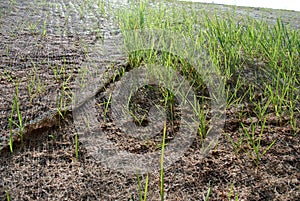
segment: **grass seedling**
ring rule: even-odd
[[[80,18],[82,21],[85,17],[85,12],[86,8],[85,7],[85,3],[81,3],[83,4],[80,4],[79,12],[80,16]]]
[[[12,200],[10,198],[10,195],[8,190],[4,191],[6,192],[6,200],[8,201]]]
[[[42,28],[42,35],[44,38],[47,34],[47,22],[48,21],[44,20]]]
[[[59,69],[57,65],[55,66],[51,66],[51,68],[53,72],[55,80],[58,81],[60,80],[61,71],[62,67],[59,71]]]
[[[33,34],[36,34],[37,32],[38,23],[30,23],[28,26],[29,31]]]
[[[289,109],[290,117],[290,124],[293,130],[294,134],[298,133],[296,132],[300,130],[298,127],[297,129],[297,118],[295,116],[295,111],[299,113],[300,113],[300,109],[296,107],[294,102],[292,101],[290,101]]]
[[[237,195],[234,197],[234,193],[235,195],[234,190],[234,183],[233,181],[230,187],[230,190],[227,197],[228,197],[228,200],[232,200],[233,196],[234,198],[234,200],[237,201],[238,201],[238,195]]]
[[[95,6],[95,11],[101,15],[101,16],[105,16],[106,9],[105,7],[105,3],[107,3],[103,1],[105,0],[96,0],[98,1],[93,1],[93,6]]]
[[[126,109],[122,111],[124,115],[130,115],[139,126],[143,126],[142,125],[147,116],[147,110],[144,109],[142,110],[144,114],[142,115],[144,116],[138,115],[136,114],[135,109],[136,108],[129,108],[127,109]],[[129,106],[131,100],[134,95],[133,93],[135,92],[131,91],[131,93],[127,101],[127,105]]]
[[[10,148],[10,152],[13,153],[13,126],[12,128],[13,121],[12,116],[13,118],[14,110],[14,104],[13,106],[11,116],[9,119],[9,125],[10,133],[9,144]]]
[[[109,105],[111,101],[112,94],[110,94],[108,99],[105,103],[104,108],[104,120],[106,120],[106,116],[108,109]]]
[[[231,198],[234,194],[234,182],[233,182],[230,187],[229,192],[227,196],[228,200],[231,200]]]
[[[238,156],[239,151],[241,150],[241,146],[243,145],[244,138],[243,134],[239,134],[241,135],[237,138],[237,140],[232,139],[226,132],[225,135],[227,139],[231,144],[233,148],[233,150],[236,156]]]
[[[48,135],[49,139],[50,137],[52,141],[55,141],[55,135],[53,134]]]
[[[259,121],[263,121],[263,119],[266,113],[268,108],[269,108],[271,101],[271,99],[268,99],[266,103],[256,102],[252,102],[255,104],[255,108],[254,113],[255,111],[257,118],[258,116]]]
[[[124,112],[123,110],[125,116],[126,115],[131,115],[129,116],[133,117],[134,121],[135,122],[140,126],[142,126],[145,119],[146,119],[147,115],[146,110],[144,110],[144,115],[142,116],[138,116],[133,112],[131,110],[127,110]]]
[[[17,82],[15,89],[15,94],[13,102],[11,115],[9,119],[10,137],[10,151],[13,152],[13,125],[17,126],[17,127],[19,130],[18,135],[22,143],[23,141],[23,132],[25,127],[24,124],[21,112],[20,113],[20,109],[18,99],[19,94],[18,89],[18,84]],[[19,120],[15,121],[14,119],[15,113],[16,111],[17,119]]]
[[[69,92],[68,92],[70,88],[69,87],[69,83],[72,77],[72,74],[68,74],[66,71],[66,64],[64,64],[62,68],[61,70],[60,68],[61,76],[62,76],[61,79],[63,80],[61,88],[61,96],[59,98],[58,102],[58,106],[57,110],[59,114],[63,119],[64,117],[64,115],[66,115],[61,112],[61,110],[62,112],[67,105],[67,101],[69,100],[72,100],[72,94]],[[64,62],[66,62],[65,58],[64,57]]]
[[[227,108],[228,108],[232,105],[238,104],[244,99],[247,94],[247,92],[246,91],[242,97],[241,98],[238,94],[239,90],[242,90],[241,79],[239,75],[238,78],[237,78],[235,86],[233,90],[229,87],[228,86],[226,90],[227,104]]]
[[[244,125],[245,124],[241,124],[243,128],[245,136],[246,136],[247,140],[247,144],[250,149],[254,152],[254,154],[248,152],[248,154],[255,164],[258,166],[261,159],[266,153],[274,144],[276,141],[275,139],[268,147],[261,151],[261,142],[263,135],[265,125],[266,121],[266,118],[265,118],[261,125],[261,128],[258,137],[256,137],[256,132],[258,128],[258,124],[251,124],[250,127],[250,133],[248,130]]]
[[[27,88],[28,94],[30,97],[30,103],[32,103],[33,99],[39,94],[43,93],[45,91],[45,87],[38,75],[38,70],[35,62],[31,60],[31,64],[33,65],[33,69],[32,71],[33,75],[30,75],[30,77],[27,83]]]
[[[165,196],[164,191],[164,158],[165,142],[167,129],[167,125],[166,120],[164,123],[163,136],[161,150],[160,167],[160,193],[161,201],[164,201]]]
[[[15,0],[9,0],[10,5],[13,6],[17,3],[16,2]]]
[[[149,181],[148,174],[146,176],[146,180],[145,187],[144,191],[142,190],[141,183],[138,173],[137,174],[138,185],[139,195],[139,200],[141,201],[145,201],[147,200],[148,184]]]
[[[161,92],[163,96],[163,100],[160,100],[163,102],[164,106],[164,108],[170,112],[169,116],[171,125],[172,132],[174,129],[174,122],[175,118],[174,120],[175,110],[174,112],[175,106],[174,108],[175,104],[175,98],[176,100],[174,93],[173,93],[166,89],[162,88],[160,88]]]
[[[210,196],[212,192],[212,186],[210,186],[207,191],[207,193],[205,197],[203,195],[204,199],[202,200],[209,201]]]
[[[199,126],[198,130],[199,136],[201,140],[204,140],[207,134],[208,130],[207,126],[209,125],[209,121],[208,123],[206,116],[207,118],[207,114],[196,101],[197,101],[195,96],[195,104],[193,104],[198,106],[197,110]]]
[[[145,15],[144,17],[145,8],[145,4],[143,0],[140,0],[139,5],[139,25],[140,29],[143,29],[144,28],[145,18],[144,20]]]
[[[79,144],[78,139],[78,135],[76,132],[75,137],[75,154],[77,161],[79,157]]]

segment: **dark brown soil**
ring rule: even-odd
[[[51,4],[17,1],[13,6],[7,1],[0,1],[1,14],[0,51],[0,86],[1,90],[0,99],[1,103],[0,108],[0,200],[6,200],[8,194],[12,200],[130,200],[139,200],[138,181],[136,175],[115,171],[100,162],[86,150],[79,140],[79,156],[76,160],[75,149],[75,140],[76,130],[73,119],[72,112],[68,111],[61,116],[56,114],[55,123],[42,125],[24,135],[22,144],[19,140],[14,143],[14,152],[10,153],[8,142],[10,129],[9,124],[17,81],[19,86],[18,99],[23,119],[26,124],[41,118],[50,111],[54,111],[63,96],[66,105],[70,105],[70,100],[67,96],[77,87],[75,81],[82,66],[96,64],[103,67],[102,72],[113,65],[125,65],[126,57],[111,48],[113,41],[108,38],[119,34],[118,30],[107,17],[101,17],[94,9],[90,14],[90,18],[81,19],[79,9],[81,1],[71,1],[74,8],[70,15],[70,19],[65,20],[69,1],[51,1]],[[275,143],[256,165],[248,154],[253,152],[245,143],[237,150],[228,139],[238,140],[242,132],[241,122],[247,127],[258,120],[252,112],[252,105],[246,103],[226,109],[226,120],[223,133],[218,144],[205,158],[201,157],[201,141],[198,136],[180,159],[171,166],[165,169],[165,200],[203,200],[211,188],[210,200],[275,200],[299,200],[300,194],[300,140],[299,129],[294,131],[288,123],[288,117],[277,118],[271,107],[269,111],[264,134],[261,143],[261,151],[276,139]],[[110,117],[111,111],[109,106],[105,119],[103,104],[109,99],[109,93],[113,88],[113,84],[107,86],[107,92],[97,93],[97,100],[101,107],[96,107],[99,114],[99,127],[117,147],[135,153],[144,154],[158,149],[154,141],[146,146],[142,143],[123,136]],[[159,192],[160,182],[159,172],[150,172],[147,200],[161,200]],[[113,55],[109,58],[103,58],[93,49],[102,44]],[[37,23],[37,30],[29,30],[25,22]],[[52,23],[47,24],[47,33],[43,35],[43,18]],[[145,183],[146,175],[140,175],[142,187]],[[56,76],[53,69],[61,72],[60,76]],[[286,13],[286,23],[290,20],[290,16]],[[31,94],[27,91],[33,82]],[[17,122],[17,113],[12,117]],[[63,86],[67,94],[62,94]],[[300,120],[299,111],[295,115]],[[106,42],[102,43],[103,36]]]

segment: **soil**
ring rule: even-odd
[[[91,96],[96,94],[98,127],[117,148],[140,155],[159,150],[157,140],[141,141],[125,136],[113,120],[111,106],[104,107],[116,85],[123,78],[117,75],[120,70],[131,71],[126,55],[115,48],[122,40],[120,32],[109,16],[99,14],[102,8],[92,5],[88,13],[81,14],[82,1],[54,1],[1,1],[0,36],[0,86],[1,90],[0,99],[0,144],[0,200],[6,200],[8,194],[12,200],[139,200],[138,180],[136,175],[112,169],[94,156],[83,144],[79,136],[79,155],[77,160],[75,138],[77,131],[72,110],[70,96],[78,86],[77,81],[81,71],[86,67],[91,76],[100,76],[100,82],[93,85]],[[201,141],[198,136],[176,162],[165,168],[165,200],[203,200],[211,188],[210,200],[234,200],[235,196],[240,200],[299,200],[300,194],[300,158],[299,129],[295,132],[288,123],[288,117],[277,118],[272,108],[268,109],[268,116],[261,144],[263,150],[276,139],[275,143],[256,165],[249,155],[251,151],[246,145],[235,150],[229,138],[237,140],[241,134],[240,122],[247,127],[258,120],[252,110],[253,105],[245,103],[227,109],[224,130],[216,147],[209,152],[206,157],[201,157]],[[270,23],[276,22],[277,16],[292,27],[299,28],[300,16],[299,12],[287,11],[278,11],[267,9],[239,8],[238,12],[243,15],[249,13],[251,17],[262,18],[267,15]],[[12,125],[14,138],[13,154],[10,150],[9,143],[10,129],[10,117],[18,123],[17,113],[12,114],[13,100],[17,100],[26,128],[23,133],[23,140],[19,140],[17,125]],[[159,200],[160,175],[159,171],[149,172],[148,200]],[[221,13],[235,8],[228,6],[213,6],[206,4],[196,4],[201,9],[217,9]],[[135,97],[137,105],[145,102],[141,93]],[[169,142],[173,139],[172,126],[168,125]],[[143,187],[145,184],[146,174],[139,175]],[[18,85],[18,99],[14,99],[16,91]],[[300,117],[299,111],[295,114],[299,121]],[[62,110],[57,110],[59,104]],[[240,117],[240,112],[246,115]]]

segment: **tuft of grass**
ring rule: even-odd
[[[243,123],[241,123],[245,135],[247,140],[247,144],[250,150],[251,148],[252,152],[248,152],[248,154],[254,163],[258,166],[261,159],[266,153],[274,144],[276,141],[277,140],[272,141],[272,143],[268,145],[265,149],[261,150],[261,142],[263,135],[264,130],[266,121],[266,119],[265,117],[263,121],[261,124],[261,128],[259,128],[259,127],[258,123],[252,123],[250,126],[250,131],[245,127]],[[260,132],[259,133],[257,137],[257,130],[260,129]]]

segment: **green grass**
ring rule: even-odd
[[[148,0],[142,0],[137,3],[132,3],[129,8],[117,10],[115,19],[124,34],[124,41],[130,45],[131,38],[126,36],[126,32],[142,29],[161,29],[176,32],[184,37],[194,39],[195,46],[199,49],[205,48],[224,79],[225,91],[228,109],[245,104],[253,105],[254,115],[259,121],[250,125],[240,124],[241,133],[237,140],[233,140],[229,135],[225,134],[237,156],[244,145],[246,145],[249,158],[258,166],[260,161],[276,142],[274,139],[266,148],[262,149],[261,141],[266,132],[265,125],[269,114],[274,112],[279,121],[280,126],[291,126],[295,136],[298,131],[296,117],[299,113],[300,83],[300,34],[298,30],[294,30],[284,24],[279,17],[274,25],[262,20],[257,20],[246,16],[242,16],[235,13],[219,16],[211,12],[198,12],[189,4],[183,4],[173,7],[160,2],[151,5]],[[196,76],[189,62],[174,55],[166,53],[159,57],[157,49],[148,49],[143,51],[136,51],[129,53],[129,60],[132,66],[136,67],[148,63],[159,63],[177,70],[188,79],[196,92],[202,89],[197,87],[203,83],[200,77]],[[199,118],[200,126],[198,131],[200,138],[205,138],[208,124],[207,113],[200,109],[197,112]],[[248,115],[240,114],[240,121]],[[288,123],[283,123],[283,118],[289,118]],[[179,69],[177,64],[179,62],[183,65]],[[160,191],[162,197],[163,193],[162,185]],[[206,197],[208,200],[211,188]],[[198,95],[197,100],[202,99]],[[234,198],[238,201],[238,195]]]
[[[299,98],[299,83],[300,65],[299,56],[300,52],[299,47],[300,43],[299,32],[288,28],[279,18],[276,24],[272,25],[268,24],[264,21],[260,21],[247,17],[242,18],[233,14],[229,14],[225,17],[219,17],[210,13],[198,13],[191,7],[170,8],[162,3],[157,3],[158,6],[154,8],[149,5],[147,1],[140,1],[140,4],[134,4],[128,9],[121,9],[117,11],[117,21],[124,32],[137,29],[164,29],[181,33],[188,37],[193,36],[196,46],[207,48],[214,63],[225,78],[227,102],[229,107],[232,105],[243,102],[250,102],[256,105],[256,110],[257,116],[260,120],[265,116],[269,106],[275,109],[275,113],[279,117],[286,115],[292,116],[296,109],[295,101]],[[156,50],[152,49],[147,52],[133,52],[129,57],[133,66],[137,66],[141,63],[153,62],[156,58]],[[259,79],[248,82],[245,78],[241,77],[241,72],[247,71],[254,73],[259,66],[258,72],[265,75]],[[174,67],[173,63],[169,60],[165,60],[164,65]],[[190,72],[190,66],[185,64],[183,72]],[[264,94],[260,101],[253,99],[260,94]],[[290,108],[289,114],[285,114],[283,110],[286,107]],[[202,30],[195,30],[195,25],[201,25]],[[230,82],[234,82],[234,86],[230,86]],[[197,84],[203,81],[197,80]],[[238,92],[244,91],[242,95]],[[124,40],[126,44],[126,34]]]

